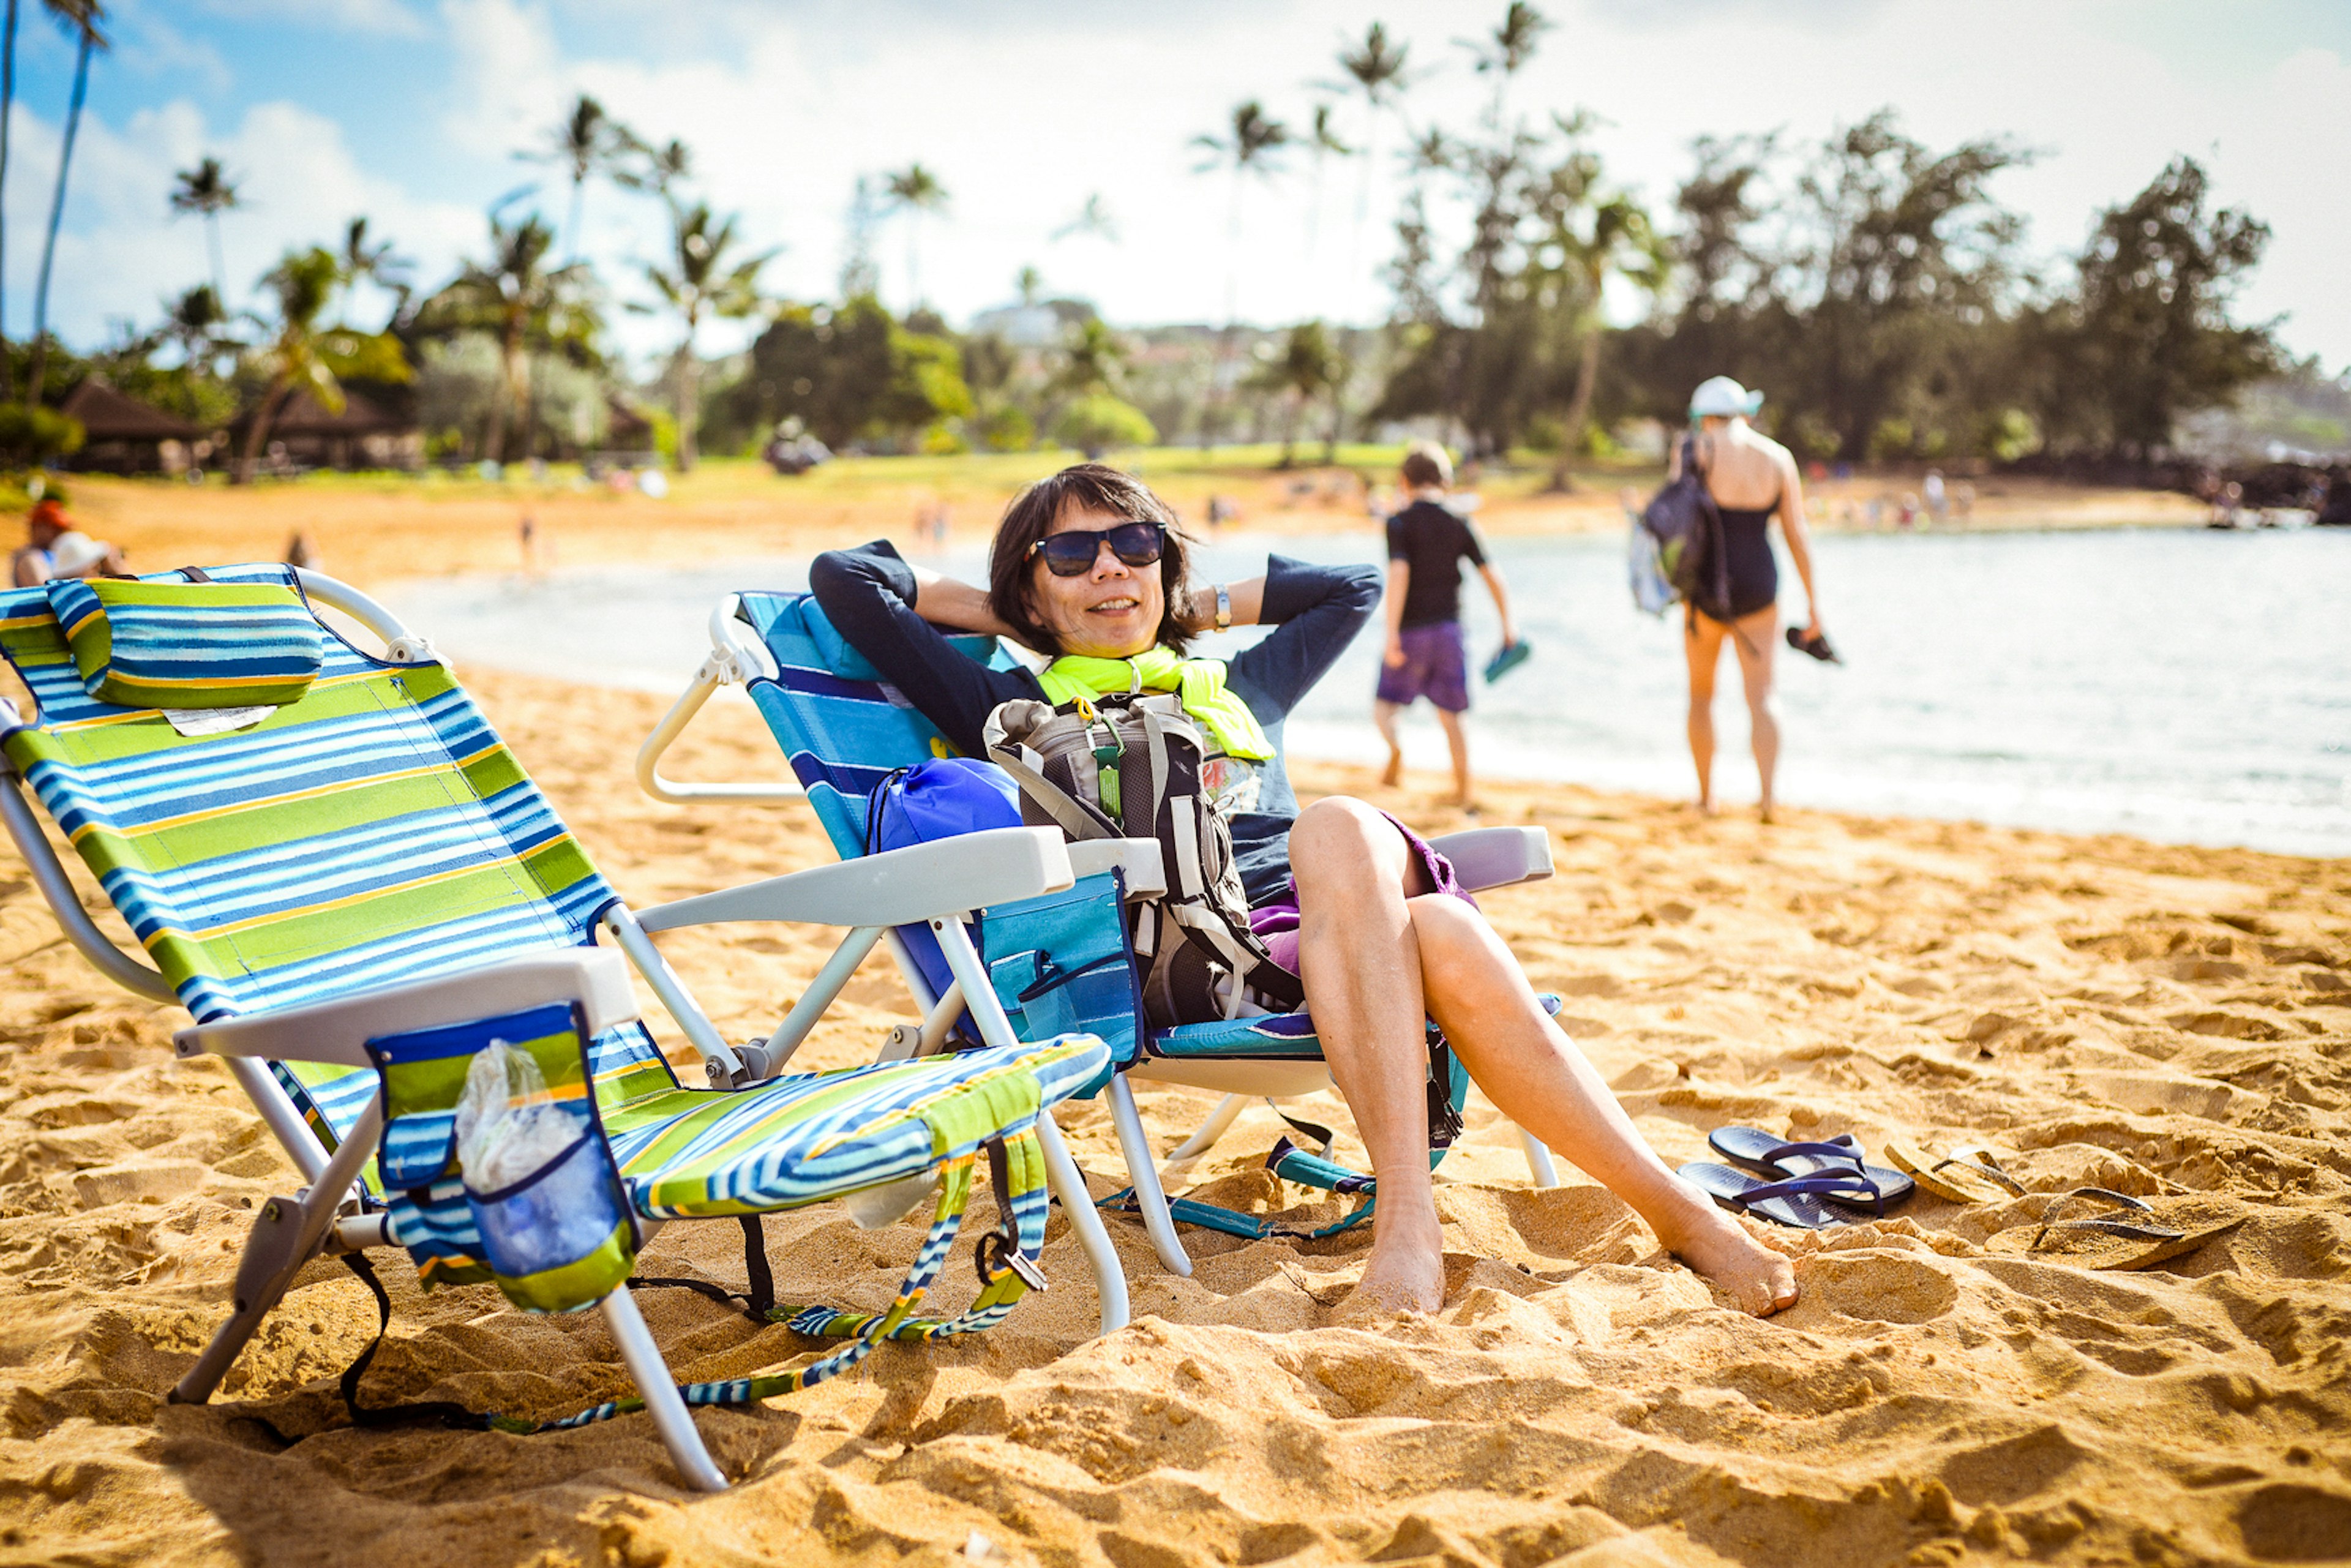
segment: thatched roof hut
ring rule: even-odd
[[[423,434],[412,418],[391,413],[358,391],[346,389],[342,412],[330,413],[307,389],[289,394],[266,433],[269,465],[281,467],[384,468],[415,469],[423,461]],[[230,423],[230,432],[236,451],[241,452],[257,410],[249,407]]]
[[[121,473],[183,473],[192,459],[193,450],[207,433],[190,423],[128,396],[98,375],[89,375],[71,390],[60,404],[60,412],[82,423],[86,434],[84,444],[66,461],[75,470]]]

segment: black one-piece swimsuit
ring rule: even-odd
[[[1734,619],[1743,618],[1776,602],[1778,581],[1776,560],[1768,536],[1768,525],[1780,506],[1776,496],[1772,503],[1761,509],[1736,508],[1717,504],[1724,532],[1729,576],[1729,607]]]

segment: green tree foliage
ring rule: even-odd
[[[2054,368],[2041,413],[2058,443],[2140,455],[2168,442],[2181,414],[2223,402],[2239,388],[2280,368],[2268,328],[2233,326],[2226,309],[2235,287],[2258,262],[2271,233],[2266,225],[2236,210],[2206,211],[2209,182],[2199,163],[2182,156],[2132,199],[2102,213],[2077,263],[2076,294],[2043,319],[2045,357]]]
[[[176,215],[196,214],[204,220],[215,298],[225,299],[225,268],[219,236],[219,214],[241,206],[240,189],[216,156],[206,155],[194,168],[178,172],[168,201],[171,211]]]
[[[971,393],[963,378],[963,355],[950,337],[908,330],[870,295],[853,298],[837,308],[795,304],[779,309],[750,350],[750,369],[737,392],[752,403],[758,423],[796,416],[822,442],[838,449],[858,442],[901,441],[944,420],[967,418],[974,410]]]
[[[1291,328],[1276,353],[1265,357],[1249,381],[1254,388],[1280,394],[1284,405],[1282,448],[1280,467],[1292,466],[1299,429],[1308,412],[1318,402],[1334,399],[1344,382],[1347,366],[1319,319]],[[1335,457],[1336,427],[1334,419],[1323,458],[1327,464]]]
[[[1803,456],[1850,459],[2016,458],[2040,447],[2142,458],[2169,443],[2180,416],[2221,401],[2276,362],[2268,328],[2231,324],[2227,306],[2261,254],[2267,229],[2241,212],[2211,212],[2202,170],[2183,158],[2134,199],[2103,214],[2069,277],[2040,277],[2022,259],[2022,221],[1995,199],[1994,182],[2030,155],[2004,139],[1980,138],[1941,151],[1911,137],[1884,110],[1807,150],[1771,138],[1702,139],[1664,226],[1604,185],[1573,119],[1508,142],[1429,131],[1417,154],[1425,186],[1405,203],[1391,276],[1398,304],[1395,361],[1377,412],[1392,417],[1439,414],[1459,423],[1474,450],[1494,451],[1558,412],[1571,443],[1587,409],[1601,428],[1634,414],[1680,423],[1691,387],[1723,373],[1769,392],[1764,421]],[[1646,321],[1620,331],[1597,319],[1596,304],[1612,277],[1632,282],[1655,300]],[[1466,214],[1458,252],[1426,214],[1438,209]]]
[[[577,360],[591,354],[601,325],[592,292],[592,276],[584,264],[547,267],[555,236],[536,213],[512,225],[492,210],[487,259],[465,262],[456,277],[423,305],[417,329],[430,337],[486,330],[499,343],[505,372],[502,395],[491,402],[480,452],[492,462],[506,459],[507,434],[529,403],[529,354],[556,350]]]
[[[16,402],[0,404],[0,452],[16,464],[38,464],[69,455],[82,446],[87,432],[78,421],[49,408]]]
[[[736,247],[737,217],[716,218],[705,203],[690,207],[673,205],[673,256],[666,265],[647,265],[643,275],[664,305],[679,318],[684,331],[672,365],[677,383],[678,465],[681,472],[692,470],[698,455],[700,361],[695,350],[699,324],[705,319],[740,319],[757,313],[763,302],[757,277],[774,253],[765,252],[729,263],[727,253]]]
[[[1149,446],[1158,442],[1158,432],[1143,411],[1113,396],[1097,392],[1072,399],[1058,414],[1052,426],[1053,438],[1061,444],[1081,450],[1089,460],[1098,460],[1105,452],[1117,448]]]
[[[319,321],[340,287],[340,258],[321,246],[287,253],[262,281],[277,305],[270,339],[256,352],[255,367],[267,380],[248,430],[235,477],[239,484],[249,481],[257,456],[266,446],[271,424],[295,390],[306,391],[331,413],[346,406],[340,381],[347,378],[397,383],[408,381],[413,373],[401,343],[388,333],[365,333],[343,326],[325,327]]]

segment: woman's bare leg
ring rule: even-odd
[[[1595,1177],[1640,1213],[1666,1247],[1729,1293],[1743,1310],[1763,1316],[1793,1303],[1798,1293],[1790,1260],[1758,1242],[1705,1196],[1678,1178],[1651,1149],[1583,1053],[1543,1011],[1518,963],[1481,914],[1457,897],[1431,894],[1408,900],[1427,1009],[1488,1098],[1533,1135]],[[1381,1169],[1379,1224],[1387,1219],[1387,1173]]]
[[[1777,604],[1741,618],[1737,623],[1738,636],[1733,639],[1742,676],[1747,705],[1750,712],[1752,747],[1759,772],[1761,817],[1767,822],[1772,819],[1776,762],[1780,742],[1773,692],[1775,650],[1779,639]]]
[[[1698,810],[1709,815],[1714,810],[1711,790],[1711,768],[1716,747],[1711,715],[1716,676],[1725,629],[1719,622],[1685,608],[1685,648],[1688,669],[1687,737],[1698,784]]]
[[[1360,800],[1331,797],[1310,805],[1292,827],[1289,851],[1301,908],[1300,975],[1330,1069],[1365,1145],[1380,1185],[1372,1257],[1350,1305],[1382,1310],[1435,1311],[1443,1300],[1442,1235],[1434,1203],[1429,1167],[1422,967],[1406,893],[1426,890],[1427,879],[1391,821]]]

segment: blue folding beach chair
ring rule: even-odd
[[[898,932],[883,936],[925,1018],[899,1028],[885,1052],[918,1056],[944,1049],[964,1008],[1000,1007],[1019,1012],[1031,1031],[1048,1019],[1101,1035],[1113,1051],[1113,1069],[1078,1093],[1107,1092],[1131,1186],[1117,1200],[1137,1209],[1165,1267],[1188,1276],[1191,1264],[1174,1226],[1179,1218],[1248,1236],[1275,1233],[1269,1222],[1165,1195],[1130,1084],[1138,1080],[1222,1091],[1226,1098],[1170,1159],[1190,1160],[1212,1146],[1253,1097],[1278,1103],[1332,1086],[1321,1046],[1306,1014],[1262,1015],[1156,1030],[1145,1024],[1133,980],[1113,955],[1126,953],[1122,902],[1165,890],[1156,841],[1122,840],[1070,845],[1077,883],[1070,893],[987,907],[978,924],[991,984],[977,999],[967,985],[934,988]],[[895,770],[953,753],[945,739],[845,642],[809,594],[747,591],[726,596],[709,618],[713,652],[638,755],[638,780],[655,798],[681,805],[769,802],[802,791],[844,862],[865,855],[869,797]],[[674,781],[660,774],[662,756],[716,689],[743,684],[787,756],[801,789],[774,783],[719,784]],[[1548,836],[1537,827],[1474,829],[1436,841],[1471,892],[1551,875]],[[1340,1193],[1370,1193],[1369,1180],[1284,1141],[1270,1163],[1282,1176]],[[1458,1119],[1468,1080],[1431,1025],[1432,1061],[1440,1064],[1431,1125],[1444,1138]],[[991,637],[954,638],[967,657],[1008,668],[1014,655]],[[1536,1184],[1558,1184],[1548,1152],[1522,1129],[1520,1134]],[[766,1051],[755,1070],[778,1070],[784,1055]],[[1328,1147],[1327,1131],[1293,1122],[1301,1131]],[[1335,1229],[1366,1217],[1368,1206],[1347,1217]]]
[[[316,574],[267,565],[0,592],[0,649],[34,699],[29,716],[6,702],[0,815],[69,939],[102,973],[138,994],[186,1006],[195,1021],[174,1038],[181,1056],[221,1055],[308,1186],[262,1206],[239,1267],[231,1314],[172,1397],[202,1403],[309,1259],[341,1255],[391,1312],[364,1249],[404,1247],[427,1286],[492,1281],[528,1311],[601,1307],[671,1455],[692,1485],[724,1488],[687,1407],[767,1398],[847,1371],[883,1339],[915,1342],[990,1327],[1038,1281],[1049,1189],[1061,1197],[1101,1286],[1105,1330],[1126,1321],[1116,1253],[1050,1121],[1050,1106],[1108,1071],[1108,1048],[1081,1032],[1022,1041],[1001,1009],[981,1009],[981,1050],[823,1074],[751,1074],[660,956],[651,934],[719,920],[782,920],[845,925],[861,956],[890,927],[935,921],[954,971],[985,987],[964,923],[981,905],[1061,893],[1074,875],[1057,832],[1006,829],[634,912],[621,902],[428,644],[359,591]],[[740,1298],[757,1318],[846,1342],[809,1366],[679,1389],[623,1285],[644,1242],[667,1221],[716,1218],[744,1225],[749,1281]],[[879,1313],[775,1306],[757,1216],[857,1194],[862,1218],[883,1223],[936,1193],[931,1228],[897,1297]],[[469,1071],[490,1047],[555,1131],[561,1153],[490,1191],[459,1166],[456,1110]],[[979,1239],[979,1297],[952,1319],[916,1317],[986,1166],[1000,1224]],[[141,952],[119,949],[90,919],[22,789],[27,785],[131,928]],[[705,1059],[710,1089],[682,1087],[637,1015],[632,962]],[[432,1406],[452,1423],[526,1431],[573,1426],[640,1407],[632,1398],[538,1427]],[[386,657],[365,654],[318,618],[313,601],[350,614],[385,641]],[[383,1416],[357,1398],[364,1356],[342,1383],[354,1421]],[[797,1008],[769,1042],[795,1043],[814,1014]]]

